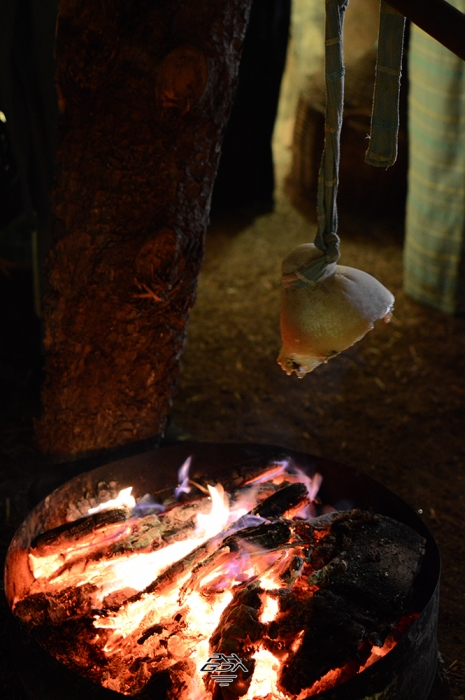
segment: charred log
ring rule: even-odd
[[[246,671],[241,666],[236,670],[237,677],[227,688],[218,687],[211,676],[206,679],[206,686],[212,693],[212,700],[232,700],[246,694],[253,676],[255,661],[252,657],[265,626],[258,620],[263,604],[259,594],[260,590],[258,584],[254,583],[237,592],[222,614],[217,628],[210,639],[210,651],[214,653],[229,655],[235,654],[241,659]]]
[[[37,556],[45,556],[59,551],[61,547],[68,548],[75,546],[84,547],[87,541],[90,547],[97,537],[103,538],[125,532],[125,525],[130,513],[129,509],[117,508],[119,509],[104,510],[84,517],[69,523],[65,523],[37,536],[31,544],[31,553]]]
[[[68,620],[57,626],[47,624],[34,627],[30,632],[37,642],[47,649],[54,658],[79,674],[83,675],[96,683],[101,683],[101,669],[105,668],[106,658],[103,648],[93,644],[89,644],[88,640],[93,638],[94,634],[91,617],[81,617]],[[104,641],[106,635],[104,630],[100,640]]]
[[[218,626],[210,639],[210,650],[215,653],[239,653],[243,651],[247,642],[257,642],[265,626],[259,622],[258,617],[263,605],[260,595],[260,588],[256,582],[235,593],[232,600],[222,613]]]
[[[154,673],[152,677],[141,692],[134,696],[137,700],[177,700],[187,689],[195,671],[195,664],[189,660],[184,660],[176,663],[163,671]]]
[[[268,630],[269,648],[280,650],[283,639],[290,639],[303,632],[302,642],[299,649],[286,660],[280,679],[283,690],[296,694],[311,686],[327,673],[348,663],[361,665],[367,658],[363,656],[372,645],[381,646],[400,618],[408,611],[413,599],[415,582],[424,554],[424,540],[410,528],[389,518],[360,511],[352,511],[334,516],[329,533],[318,542],[311,558],[312,567],[323,565],[309,576],[308,583],[319,588],[310,598],[291,591],[281,591],[280,604],[281,614]]]
[[[363,613],[360,609],[341,597],[335,595],[329,591],[322,591],[303,601],[290,595],[283,600],[284,615],[277,620],[280,638],[295,635],[304,630],[301,647],[286,660],[279,681],[281,688],[287,692],[297,695],[304,689],[310,687],[331,670],[340,668],[350,661],[356,661],[359,667],[366,659],[361,656],[362,646],[370,631],[379,629],[375,617]]]
[[[16,604],[14,612],[29,629],[35,627],[49,624],[55,626],[61,625],[67,621],[90,615],[92,608],[92,599],[98,588],[90,583],[79,587],[72,586],[64,589],[58,593],[41,593],[29,596]]]
[[[288,515],[292,517],[293,512],[298,510],[308,503],[308,491],[306,485],[302,483],[295,483],[282,488],[252,509],[251,514],[255,515],[268,519],[273,519]]]
[[[415,580],[420,569],[424,553],[424,540],[411,528],[387,517],[358,511],[339,514],[333,521],[329,535],[321,540],[314,553],[316,559],[326,545],[332,545],[339,558],[335,565],[330,566],[319,585],[361,606],[366,607],[381,619],[395,620],[404,614],[412,601]]]

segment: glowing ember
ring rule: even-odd
[[[270,700],[286,700],[289,696],[280,692],[276,692],[276,688],[278,684],[278,678],[280,667],[280,663],[275,656],[265,649],[259,649],[253,656],[256,662],[253,679],[246,697],[249,698],[259,698],[270,697]]]
[[[269,596],[266,596],[264,605],[260,620],[263,623],[270,622],[274,620],[278,614],[279,606],[278,600]]]

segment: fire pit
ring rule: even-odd
[[[440,564],[436,543],[420,518],[402,500],[370,478],[340,464],[274,446],[192,444],[162,449],[114,462],[76,477],[52,493],[30,513],[11,543],[6,562],[5,588],[12,615],[13,642],[26,692],[34,700],[135,697],[139,698],[230,699],[302,700],[310,697],[322,700],[427,700],[434,678],[437,658],[437,622]],[[108,505],[108,501],[131,486],[136,505]],[[142,555],[149,563],[141,574],[137,562]],[[229,510],[224,511],[225,496],[219,482],[229,494]],[[161,564],[156,558],[171,551],[170,558]]]

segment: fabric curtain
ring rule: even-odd
[[[415,300],[448,314],[465,313],[465,63],[417,27],[412,25],[409,53],[409,165],[404,258],[404,288],[406,293]],[[465,12],[465,0],[453,0],[452,5]]]

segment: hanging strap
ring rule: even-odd
[[[285,287],[292,286],[305,287],[315,283],[323,277],[329,266],[337,262],[340,256],[337,208],[336,204],[340,154],[340,136],[342,124],[344,99],[343,22],[349,0],[326,0],[325,49],[326,108],[325,115],[325,142],[319,174],[317,199],[318,215],[318,229],[314,244],[325,254],[296,271],[283,276],[282,280]],[[371,126],[370,144],[365,159],[368,164],[387,168],[395,162],[397,155],[397,142],[399,119],[399,95],[405,18],[385,2],[381,0],[377,63]]]
[[[340,153],[340,136],[343,114],[344,82],[344,67],[342,39],[344,14],[350,0],[326,0],[325,49],[326,108],[325,115],[325,142],[319,174],[317,199],[318,219],[318,232],[314,242],[315,246],[325,254],[297,271],[283,277],[284,286],[294,284],[303,287],[316,282],[323,276],[328,266],[340,259],[339,238],[337,234],[338,222],[336,202]]]
[[[366,153],[365,160],[368,164],[379,167],[389,167],[395,163],[397,156],[397,149],[399,122],[399,101],[405,17],[385,2],[381,0],[375,85],[374,91],[369,148]]]
[[[328,263],[336,262],[339,258],[339,238],[337,234],[338,220],[336,202],[340,154],[340,136],[343,116],[344,90],[343,25],[345,11],[348,5],[348,0],[326,0],[325,55],[326,104],[325,121],[325,144],[319,173],[317,203],[318,213],[318,231],[314,245],[325,253],[325,258]]]

